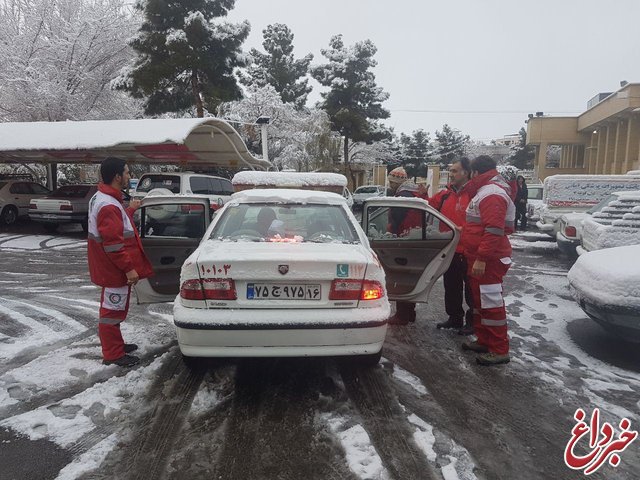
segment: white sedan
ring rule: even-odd
[[[578,303],[587,315],[603,327],[627,341],[640,342],[640,267],[640,244],[603,249],[585,253],[581,255],[568,273],[568,279]]]
[[[452,223],[419,199],[380,199],[366,202],[362,229],[341,195],[316,191],[255,189],[236,193],[209,224],[209,204],[201,199],[190,197],[150,197],[143,200],[139,227],[143,244],[156,272],[154,277],[140,282],[136,288],[139,303],[175,300],[173,311],[179,346],[187,360],[193,357],[292,356],[329,356],[358,355],[370,363],[376,364],[380,357],[390,311],[389,300],[426,302],[430,288],[448,267],[458,240],[458,234]],[[391,217],[407,217],[402,231],[389,232]]]

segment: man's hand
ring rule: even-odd
[[[471,272],[473,276],[479,277],[484,275],[486,266],[486,262],[478,260],[475,260]]]
[[[141,200],[137,199],[131,199],[129,203],[129,208],[135,210],[139,208],[141,204]]]
[[[139,280],[139,276],[135,269],[132,270],[126,273],[127,281],[127,285],[135,285]]]

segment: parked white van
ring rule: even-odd
[[[543,205],[540,211],[540,220],[535,224],[540,230],[555,238],[560,230],[560,224],[559,220],[562,215],[575,212],[585,212],[597,204],[613,192],[635,190],[640,190],[640,175],[628,174],[626,175],[555,175],[545,178],[544,183]]]
[[[134,196],[135,199],[143,199],[146,195],[155,190],[157,192],[164,194],[206,196],[210,201],[210,205],[213,210],[216,210],[229,200],[234,191],[231,182],[226,178],[191,172],[160,172],[158,173],[146,173],[141,176],[137,184]]]

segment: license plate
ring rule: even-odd
[[[269,284],[251,283],[247,285],[247,299],[276,300],[321,300],[321,286],[317,284],[305,284],[301,285],[281,284]]]

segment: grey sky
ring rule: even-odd
[[[595,93],[616,90],[621,80],[640,83],[640,36],[638,32],[639,0],[510,0],[400,0],[393,2],[374,0],[236,0],[236,7],[229,18],[234,21],[248,19],[253,29],[245,46],[261,48],[262,30],[270,23],[285,23],[293,30],[296,57],[312,52],[316,63],[324,62],[319,49],[327,47],[330,36],[342,33],[347,44],[368,38],[378,47],[376,74],[378,82],[391,96],[385,104],[392,114],[387,123],[401,133],[422,128],[432,133],[446,122],[477,139],[486,140],[517,132],[527,118],[526,113],[535,111],[577,113],[585,111],[587,102]],[[455,112],[516,111],[525,113],[412,113],[401,110],[422,110]],[[313,102],[319,98],[319,86],[314,83]]]

